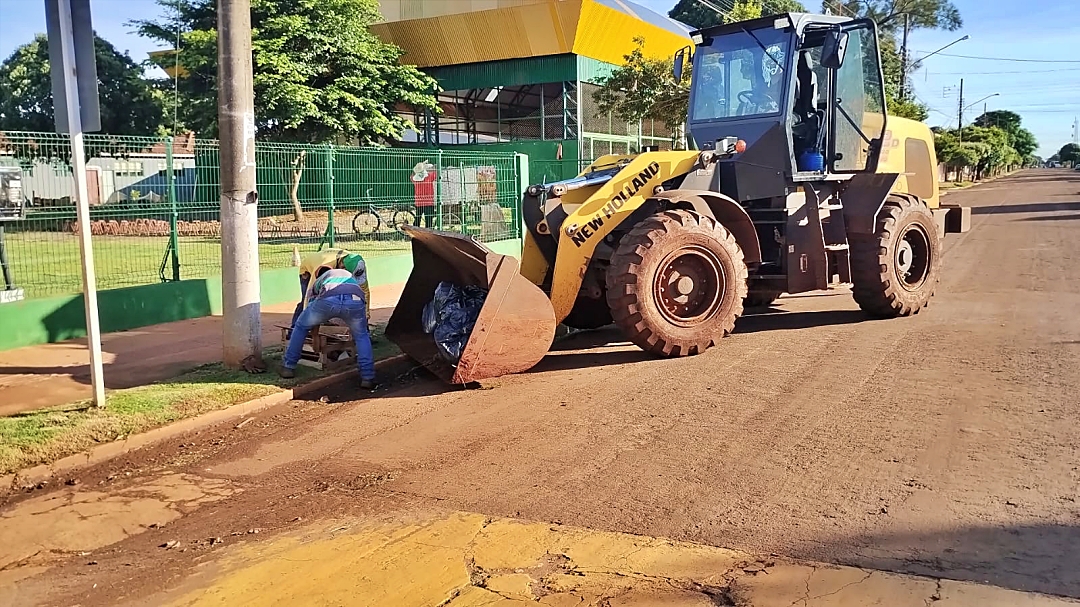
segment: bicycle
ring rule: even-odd
[[[360,237],[377,235],[386,221],[384,215],[390,215],[390,224],[397,232],[401,233],[400,225],[405,224],[414,225],[416,221],[416,215],[413,209],[403,208],[401,203],[393,202],[376,202],[372,196],[372,189],[368,188],[361,203],[367,203],[354,216],[352,220],[352,227],[355,234]]]

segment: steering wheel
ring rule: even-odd
[[[740,102],[740,107],[751,106],[758,108],[771,104],[775,105],[776,101],[767,93],[763,92],[757,92],[750,90],[746,90],[738,93],[737,98]]]

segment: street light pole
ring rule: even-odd
[[[234,368],[243,366],[246,360],[255,364],[247,365],[258,369],[264,368],[261,357],[261,318],[257,218],[258,195],[256,189],[255,135],[250,6],[250,0],[218,0],[218,102],[221,184],[220,215],[221,227],[223,333],[223,357],[226,365]]]
[[[968,40],[970,38],[969,34],[962,37],[914,61],[911,65],[912,70],[918,69],[924,60],[962,41]]]

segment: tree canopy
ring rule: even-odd
[[[997,127],[1003,130],[1008,136],[1008,145],[1014,149],[1020,156],[1025,158],[1031,155],[1039,147],[1036,138],[1030,131],[1021,126],[1021,118],[1019,114],[1006,110],[994,110],[981,115],[974,120],[974,125],[982,127]]]
[[[624,64],[612,70],[610,75],[600,80],[599,87],[592,95],[600,113],[610,113],[621,120],[634,123],[647,119],[654,119],[662,122],[674,130],[686,120],[689,76],[684,73],[682,82],[675,82],[673,77],[672,60],[654,59],[645,56],[645,39],[639,36],[634,38],[635,48],[624,57]]]
[[[394,111],[402,105],[438,111],[434,95],[437,83],[414,67],[398,65],[402,49],[383,42],[369,31],[369,26],[381,20],[377,0],[252,0],[251,11],[255,105],[257,136],[262,139],[307,142],[343,141],[365,143],[398,138],[409,123]],[[166,69],[178,62],[183,72],[178,79],[178,115],[184,126],[205,137],[217,136],[217,93],[216,0],[156,0],[168,17],[132,22],[139,34],[173,46],[180,31],[179,55],[159,56],[154,60]]]
[[[1014,112],[1002,110],[987,113],[977,119],[973,125],[967,126],[960,130],[939,128],[935,129],[935,144],[938,160],[953,169],[971,168],[977,178],[1013,167],[1030,166],[1040,162],[1033,154],[1038,145],[1030,131],[1022,127],[1020,116]]]
[[[1056,155],[1058,160],[1064,162],[1069,162],[1080,163],[1080,144],[1072,143],[1063,145]]]
[[[908,15],[909,25],[912,29],[941,29],[953,32],[963,26],[963,21],[959,11],[949,0],[823,0],[822,8],[836,14],[851,15],[873,19],[881,30],[893,32],[902,26],[904,14]]]
[[[796,0],[735,0],[731,11],[727,13],[726,18],[697,0],[679,0],[675,6],[668,13],[669,17],[696,29],[700,29],[724,23],[730,23],[759,17],[765,14],[774,14],[788,12],[806,12],[806,7]]]
[[[154,135],[162,127],[164,116],[164,94],[144,78],[142,68],[128,56],[119,52],[107,41],[95,36],[95,45],[102,132],[113,134]],[[55,127],[53,101],[47,38],[44,34],[38,34],[32,41],[17,48],[0,66],[0,130],[52,131]]]

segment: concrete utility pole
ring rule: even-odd
[[[250,0],[218,0],[218,105],[220,152],[221,198],[223,338],[224,363],[231,367],[238,367],[253,356],[261,367],[261,329],[257,218],[258,195],[256,189],[255,134],[250,9]]]
[[[903,102],[907,100],[907,74],[909,67],[908,40],[910,29],[910,21],[908,13],[903,13],[903,32],[902,36],[901,63],[900,98]]]
[[[83,293],[94,406],[102,407],[106,405],[103,372],[101,334],[91,233],[89,201],[84,141],[84,131],[100,131],[100,123],[96,67],[89,0],[46,0],[45,6],[54,101],[54,115],[58,132],[67,132],[70,136],[83,281]]]
[[[963,109],[964,111],[963,85],[964,81],[960,78],[959,93],[958,116],[958,134],[959,140],[962,144]]]

